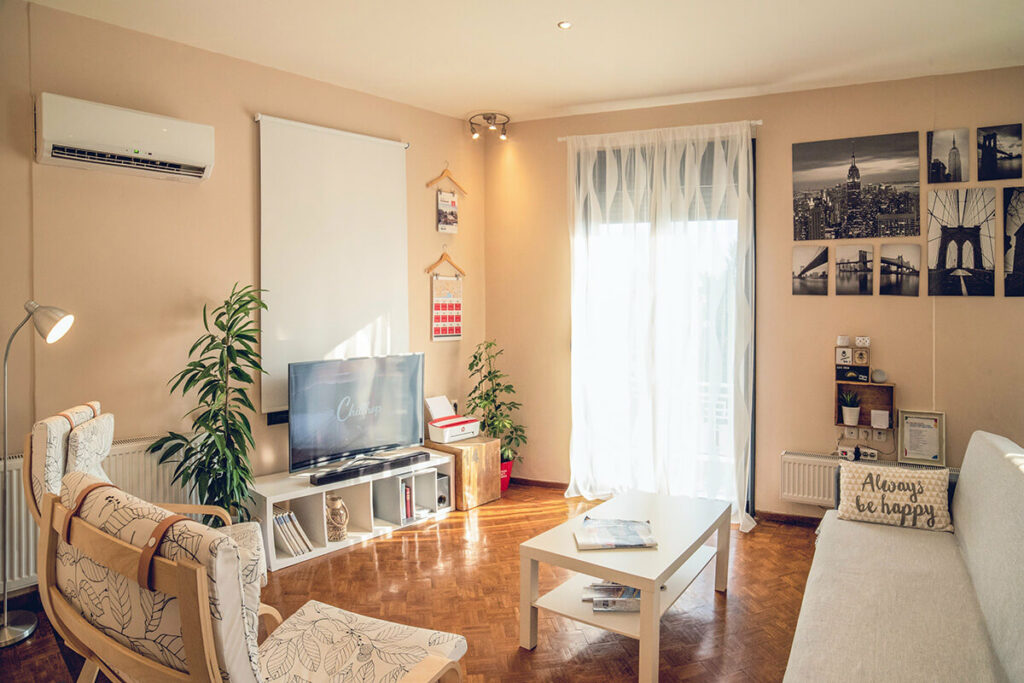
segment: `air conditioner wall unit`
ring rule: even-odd
[[[42,92],[36,102],[36,160],[42,164],[101,169],[165,179],[198,182],[210,176],[214,161],[214,127],[207,125],[194,123],[168,117]]]

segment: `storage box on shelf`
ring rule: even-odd
[[[429,440],[425,443],[429,448],[452,454],[454,474],[454,490],[451,494],[457,510],[467,510],[500,498],[500,443],[498,439],[482,436],[444,444],[438,443]]]
[[[445,475],[450,482],[453,476],[452,455],[428,449],[407,449],[403,451],[426,450],[432,455],[429,460],[409,466],[318,486],[309,485],[309,473],[279,473],[256,478],[253,485],[254,513],[262,528],[269,570],[273,571],[386,534],[397,528],[433,518],[451,510],[451,492],[438,491],[438,475]],[[274,506],[290,509],[310,540],[314,550],[293,556],[277,550],[274,535],[272,510]],[[326,498],[327,493],[342,498],[349,513],[346,538],[336,542],[327,541]],[[413,515],[407,515],[403,484],[409,484]],[[441,493],[445,493],[445,505],[439,505],[438,500]]]

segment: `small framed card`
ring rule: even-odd
[[[853,349],[849,347],[835,347],[835,363],[838,365],[853,365]]]
[[[938,467],[946,467],[945,445],[945,414],[941,412],[898,410],[898,461],[902,463],[926,465]]]

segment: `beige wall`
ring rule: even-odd
[[[519,391],[530,439],[518,477],[568,482],[569,406],[570,273],[565,145],[556,141],[559,136],[751,119],[765,122],[757,133],[757,404],[756,440],[758,509],[795,514],[818,514],[817,508],[784,503],[778,498],[780,452],[787,448],[827,452],[834,446],[832,347],[837,334],[871,335],[873,364],[886,369],[896,386],[897,407],[946,410],[949,463],[959,465],[971,431],[989,429],[1024,442],[1024,360],[1019,351],[1024,325],[1024,301],[996,298],[792,297],[790,281],[792,238],[791,148],[794,142],[915,130],[923,132],[930,129],[1020,122],[1024,117],[1024,68],[1008,69],[742,99],[561,118],[516,124],[507,143],[489,142],[487,159],[487,333],[508,348],[505,367]],[[911,240],[869,240],[876,248],[883,241],[926,243],[925,235]]]
[[[117,438],[151,436],[179,426],[190,401],[169,397],[165,383],[186,361],[187,347],[201,331],[200,314],[203,303],[224,299],[234,281],[251,282],[258,278],[259,222],[257,112],[412,143],[407,158],[411,348],[426,353],[426,391],[462,398],[468,389],[465,367],[471,348],[484,335],[484,147],[471,141],[460,120],[37,6],[31,8],[31,80],[29,84],[25,3],[9,0],[3,5],[2,42],[5,117],[0,177],[11,180],[13,206],[3,203],[4,328],[31,287],[39,301],[64,307],[78,315],[74,330],[59,344],[45,349],[36,343],[34,407],[28,379],[20,376],[12,398],[18,409],[11,431],[23,434],[31,420],[87,399],[98,399],[117,416]],[[30,163],[32,126],[30,94],[44,91],[177,117],[216,127],[216,164],[210,180],[191,184]],[[463,342],[435,344],[428,337],[429,280],[422,269],[436,259],[444,243],[468,273],[465,283],[466,327]],[[461,200],[460,234],[444,236],[435,231],[435,190],[424,187],[447,163],[471,195]],[[256,473],[287,468],[287,430],[257,427]],[[18,353],[19,368],[29,368],[31,356],[24,347]],[[29,172],[32,179],[32,220],[27,187]],[[7,263],[17,266],[8,276]]]

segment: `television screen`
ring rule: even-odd
[[[364,453],[423,444],[423,353],[390,356],[289,363],[289,469],[293,472]]]

